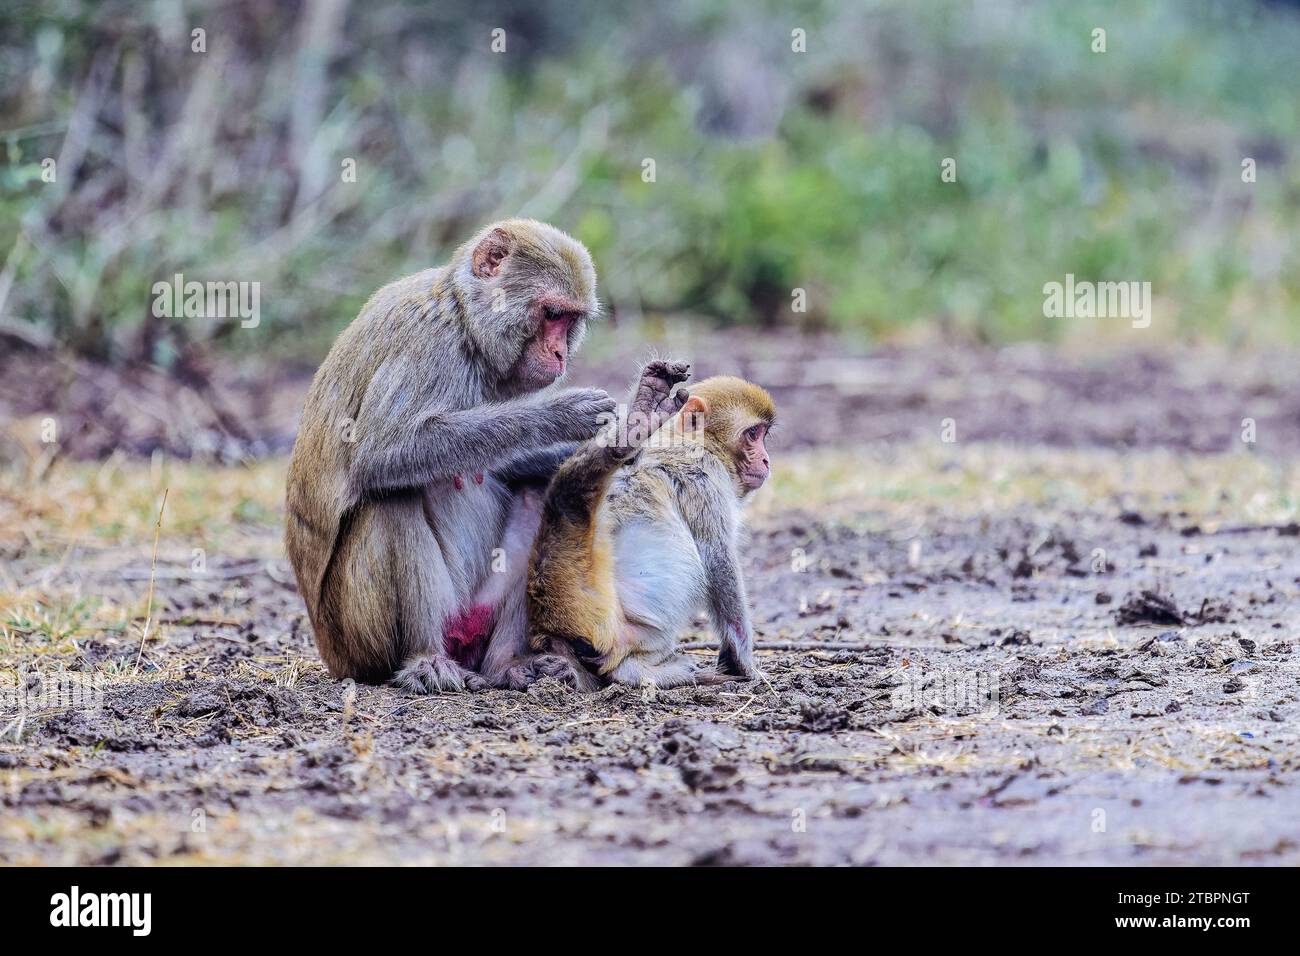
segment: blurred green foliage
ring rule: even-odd
[[[95,355],[172,364],[211,341],[235,350],[314,357],[378,284],[441,260],[475,226],[502,215],[534,215],[574,231],[593,250],[609,310],[619,317],[679,312],[725,322],[831,327],[876,338],[935,333],[981,340],[1095,338],[1124,327],[1122,320],[1069,325],[1042,316],[1042,284],[1064,278],[1151,281],[1160,335],[1274,342],[1300,339],[1300,244],[1293,239],[1300,202],[1296,84],[1300,15],[1292,5],[1223,0],[1048,3],[1023,0],[749,3],[691,0],[623,6],[587,0],[266,3],[255,0],[167,3],[17,0],[0,15],[0,321]],[[151,286],[179,271],[188,279],[260,280],[263,323],[254,331],[231,322],[153,317]],[[956,159],[957,182],[940,181],[941,161]],[[41,180],[43,158],[58,159],[56,182]],[[791,311],[793,289],[807,290],[807,313]],[[807,53],[791,51],[793,29],[806,30]],[[1243,158],[1256,161],[1258,182],[1242,182]],[[192,29],[206,30],[206,52],[192,51]],[[491,51],[493,29],[505,29],[506,52]],[[1091,50],[1096,27],[1106,29],[1106,53]],[[356,160],[356,183],[342,179],[343,160]]]

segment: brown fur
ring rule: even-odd
[[[536,650],[567,646],[597,674],[588,687],[611,680],[667,686],[703,678],[676,649],[676,635],[700,604],[709,609],[724,647],[719,666],[729,676],[752,676],[752,638],[738,563],[740,501],[752,490],[743,483],[745,430],[772,422],[776,413],[770,396],[758,386],[734,377],[710,378],[668,400],[674,386],[686,373],[672,363],[652,363],[641,378],[642,393],[648,379],[659,383],[651,396],[632,403],[632,411],[668,415],[680,404],[682,410],[647,443],[611,443],[608,433],[591,440],[561,467],[550,485],[530,566],[529,599],[530,640]]]

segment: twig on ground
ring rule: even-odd
[[[141,642],[133,673],[138,674],[139,668],[152,620],[152,612],[155,584],[155,578],[152,572],[150,576],[146,612],[146,619],[142,631]],[[169,492],[169,488],[165,488],[155,528],[155,535],[152,553],[152,571],[156,571],[158,547],[163,513]]]
[[[878,653],[884,653],[886,648],[879,646],[853,642],[785,641],[759,641],[754,644],[754,651],[783,651],[806,650],[851,651]],[[698,641],[679,644],[678,650],[691,651],[719,650],[719,642],[705,641]]]
[[[159,573],[155,566],[149,569],[139,568],[125,568],[119,574],[124,581],[145,580],[164,580],[201,582],[205,580],[228,580],[254,577],[264,569],[257,562],[249,560],[233,567],[223,568],[211,568],[199,573],[184,568],[172,569],[164,569]]]

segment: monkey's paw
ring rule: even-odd
[[[736,655],[721,651],[718,657],[715,671],[726,680],[755,680],[761,678],[762,674],[752,659],[748,660],[742,660]]]
[[[524,690],[532,684],[545,677],[552,677],[575,689],[579,689],[581,676],[572,662],[558,655],[550,654],[541,654],[522,661],[507,669],[502,677],[501,686],[514,690]]]
[[[463,667],[449,658],[438,655],[425,655],[409,661],[392,679],[392,685],[415,694],[426,694],[457,691],[477,692],[488,688],[488,682],[479,675]]]
[[[694,683],[698,685],[709,686],[748,681],[762,678],[762,672],[754,668],[744,674],[729,673],[712,668],[703,667],[694,671],[692,675]]]
[[[584,441],[596,435],[616,410],[616,403],[604,390],[596,388],[573,388],[556,393],[551,400],[556,430],[552,440],[559,441]]]
[[[647,364],[641,371],[631,410],[648,415],[656,414],[665,417],[675,414],[686,402],[688,395],[684,389],[679,389],[674,395],[673,388],[690,377],[690,364],[670,361],[654,361]]]

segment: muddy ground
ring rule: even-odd
[[[1200,352],[1082,363],[1024,350],[1006,353],[742,356],[752,375],[775,381],[787,423],[772,485],[755,504],[746,570],[760,642],[802,646],[761,652],[764,681],[665,691],[615,687],[586,698],[548,681],[528,691],[418,698],[384,687],[347,687],[328,678],[319,662],[278,543],[282,458],[248,469],[121,462],[15,464],[0,491],[0,668],[99,682],[103,707],[0,708],[0,862],[17,863],[1295,864],[1300,861],[1300,681],[1295,604],[1300,581],[1300,526],[1296,526],[1299,387],[1282,373],[1284,355],[1224,361]],[[155,512],[164,484],[171,490],[161,534],[150,635],[141,653]],[[1257,420],[1258,442],[1239,441],[1243,417]],[[857,385],[849,361],[872,370],[871,389]],[[944,417],[954,418],[956,442],[941,440]],[[204,573],[193,572],[195,547],[205,549]]]

